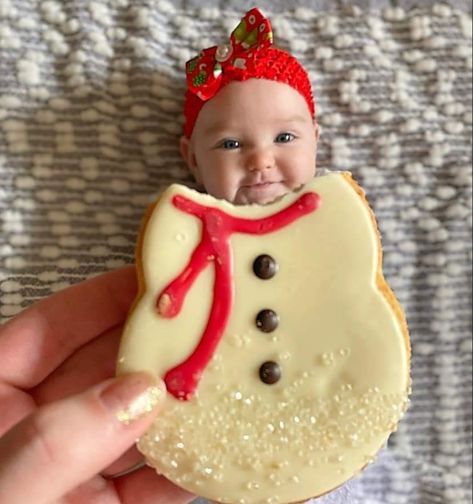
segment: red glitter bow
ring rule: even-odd
[[[205,49],[196,57],[186,62],[186,74],[188,89],[197,95],[201,100],[205,101],[213,97],[221,87],[223,74],[227,72],[251,70],[257,52],[272,45],[273,39],[272,30],[270,22],[257,7],[247,12],[230,37],[230,44],[224,44]]]

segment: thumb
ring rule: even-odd
[[[39,504],[54,501],[95,475],[125,452],[150,425],[155,415],[156,407],[165,396],[164,383],[157,383],[152,376],[144,373],[126,375],[102,383],[81,394],[41,407],[5,434],[0,440],[0,503],[16,504],[30,502]]]

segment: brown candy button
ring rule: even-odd
[[[262,382],[266,384],[275,384],[280,380],[281,376],[281,367],[275,362],[271,361],[267,361],[261,365],[259,371],[259,375]]]
[[[256,318],[256,325],[262,332],[268,333],[274,331],[278,326],[279,322],[279,318],[276,312],[270,309],[264,309],[259,312]]]
[[[273,277],[277,273],[278,269],[278,265],[275,260],[271,256],[266,254],[262,254],[256,258],[253,264],[253,270],[256,276],[262,279],[269,279]]]

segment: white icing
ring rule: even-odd
[[[157,421],[139,443],[149,462],[174,482],[205,497],[225,503],[245,502],[260,503],[273,496],[276,503],[301,501],[336,487],[371,461],[396,425],[404,410],[409,380],[406,342],[399,320],[376,285],[377,240],[370,214],[355,191],[340,173],[317,177],[301,191],[315,190],[322,198],[322,207],[292,226],[261,238],[237,234],[230,237],[234,259],[235,299],[230,319],[213,361],[205,370],[195,398],[182,402],[168,395]],[[163,194],[148,221],[141,256],[146,289],[126,325],[119,354],[119,372],[143,369],[161,376],[192,352],[204,328],[210,308],[214,274],[211,267],[201,273],[190,290],[178,317],[164,320],[154,312],[158,293],[183,269],[200,238],[200,225],[196,218],[175,209],[168,203],[174,194],[182,194],[235,215],[252,219],[273,214],[295,200],[301,193],[292,194],[268,206],[237,207],[176,185]],[[281,267],[272,281],[261,281],[251,272],[252,261],[263,251],[275,257]],[[266,305],[280,314],[280,324],[273,336],[259,332],[252,318]],[[265,360],[278,360],[284,368],[283,379],[276,386],[263,385],[256,372]],[[400,253],[394,262],[402,264],[405,258]],[[297,250],[297,261],[291,260],[293,250]],[[274,498],[275,485],[279,496]]]

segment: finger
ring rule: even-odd
[[[123,504],[186,504],[194,500],[195,496],[183,490],[178,488],[163,477],[157,475],[155,471],[149,468],[144,468],[139,471],[129,476],[115,480],[115,485],[110,481],[97,477],[76,488],[75,490],[67,494],[65,501],[68,504],[116,504],[119,502]]]
[[[145,464],[143,455],[139,452],[136,446],[132,446],[129,450],[119,457],[119,458],[100,472],[102,476],[108,479],[115,479],[119,476],[134,472],[144,466]]]
[[[75,350],[92,339],[123,321],[136,294],[136,277],[133,267],[127,267],[94,278],[67,289],[37,303],[13,319],[0,329],[0,352],[2,363],[0,370],[0,379],[22,388],[29,388],[36,385]]]
[[[26,416],[36,409],[36,405],[33,399],[28,394],[9,385],[0,383],[0,436]]]
[[[83,346],[64,362],[36,388],[29,391],[37,405],[41,405],[62,399],[81,392],[101,381],[114,376],[119,342],[123,326],[119,326]],[[136,465],[143,457],[134,446],[101,472],[102,475],[111,475],[119,473]]]
[[[62,499],[58,502],[62,504],[121,504],[114,485],[112,481],[104,480],[101,476],[97,476],[80,485],[70,492]]]
[[[150,376],[143,372],[107,381],[82,394],[42,407],[17,425],[0,439],[0,496],[7,496],[5,501],[9,504],[20,504],[31,501],[40,504],[55,501],[74,488],[90,479],[134,444],[135,440],[148,428],[155,415],[157,403],[165,397],[164,387],[162,383],[157,387]]]
[[[108,331],[99,337],[91,341],[79,349],[67,359],[41,383],[36,387],[29,390],[37,405],[41,405],[62,399],[81,392],[102,381],[115,376],[116,362],[119,343],[122,331],[121,325]]]
[[[195,499],[195,496],[184,490],[179,488],[163,477],[157,475],[155,470],[148,467],[119,479],[115,483],[116,489],[120,497],[120,502],[127,504],[134,504],[138,502],[141,504],[154,504],[158,502],[161,504],[186,504]]]

